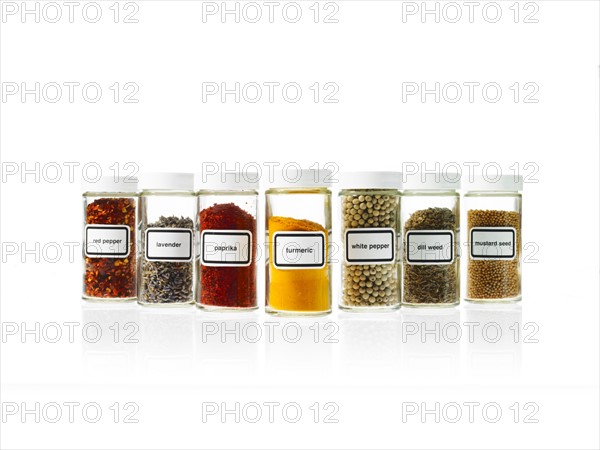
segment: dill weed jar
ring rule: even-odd
[[[257,308],[256,269],[256,240],[258,188],[259,175],[255,173],[223,173],[210,175],[196,175],[198,189],[198,216],[199,246],[197,258],[198,292],[196,299],[197,306],[209,310],[245,310]]]
[[[398,308],[400,303],[399,286],[398,245],[397,237],[400,230],[400,195],[399,191],[402,181],[402,174],[398,172],[349,172],[340,175],[340,192],[343,260],[342,265],[342,291],[339,306],[343,309],[358,311],[362,310],[366,311],[385,310]]]
[[[137,273],[136,233],[138,223],[138,209],[137,178],[102,176],[98,182],[84,183],[83,201],[84,205],[84,225],[83,248],[84,263],[83,298],[92,301],[128,301],[135,300],[138,294]]]
[[[273,314],[286,315],[317,315],[329,313],[331,309],[331,285],[328,243],[331,235],[331,192],[328,187],[330,183],[331,172],[327,170],[296,170],[276,174],[271,188],[266,191],[266,238],[268,245],[268,255],[266,269],[266,311]]]
[[[139,274],[140,290],[138,302],[143,305],[162,306],[179,306],[194,303],[194,251],[193,240],[196,209],[193,175],[188,173],[153,173],[144,175],[141,180],[142,187],[141,198],[141,257]]]
[[[460,187],[460,174],[427,173],[413,176],[405,180],[401,201],[403,248],[403,257],[402,304],[408,306],[453,306],[460,302],[460,260],[459,256],[460,244],[460,197],[458,191]]]
[[[495,180],[479,177],[470,181],[464,200],[467,216],[468,254],[466,300],[478,302],[504,302],[519,301],[521,297],[521,219],[523,180],[521,176],[505,175]]]

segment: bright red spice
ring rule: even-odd
[[[217,267],[200,265],[200,305],[237,308],[248,308],[256,306],[256,266],[255,262],[256,252],[256,220],[254,216],[233,203],[226,204],[216,204],[203,210],[199,213],[200,223],[200,232],[207,230],[235,230],[248,231],[252,234],[251,265],[244,267]]]

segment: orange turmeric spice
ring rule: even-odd
[[[269,217],[268,225],[270,253],[270,260],[268,270],[267,303],[272,310],[287,312],[328,312],[331,308],[329,274],[328,253],[328,232],[322,225],[308,220],[290,218],[277,216]],[[325,236],[325,264],[323,268],[289,270],[274,268],[274,232],[288,231],[323,232]]]

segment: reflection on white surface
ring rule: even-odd
[[[459,308],[403,308],[401,312],[402,320],[402,334],[403,342],[402,363],[404,374],[408,377],[443,380],[460,374],[461,334],[461,317]]]

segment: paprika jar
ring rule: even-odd
[[[349,172],[340,174],[340,203],[342,242],[342,291],[339,306],[343,309],[355,311],[380,311],[397,309],[400,304],[398,241],[397,237],[400,232],[400,189],[403,175],[399,172]]]
[[[468,255],[467,266],[467,285],[466,300],[477,302],[512,302],[521,300],[521,227],[523,178],[520,176],[504,175],[494,179],[483,177],[476,177],[468,182],[464,200],[467,217]]]
[[[413,175],[405,180],[401,201],[403,248],[402,260],[403,264],[402,301],[403,306],[453,306],[460,302],[460,197],[458,191],[460,187],[460,175],[451,173],[426,173]]]
[[[141,257],[139,274],[140,286],[139,303],[148,306],[184,306],[194,303],[194,227],[196,215],[196,202],[193,173],[149,173],[141,176]]]
[[[136,299],[138,294],[137,270],[136,233],[138,225],[138,180],[134,178],[105,176],[100,178],[97,182],[86,182],[83,186],[84,220],[83,249],[84,265],[83,298],[90,301],[131,301]]]
[[[266,236],[268,251],[266,270],[266,311],[271,314],[286,315],[319,315],[331,312],[331,276],[328,245],[331,237],[331,192],[328,188],[332,174],[329,170],[291,170],[276,173],[270,187],[266,192]]]
[[[240,173],[197,175],[196,180],[198,190],[198,219],[199,241],[197,260],[198,285],[197,306],[207,310],[245,310],[257,308],[256,264],[258,181],[259,177],[257,173]]]

